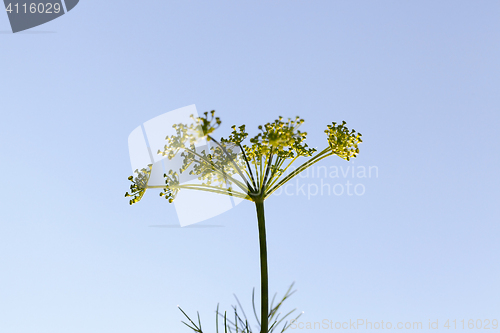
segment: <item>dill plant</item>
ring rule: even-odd
[[[245,125],[232,126],[232,132],[227,138],[215,139],[213,133],[221,124],[220,118],[215,116],[215,111],[204,112],[204,117],[192,117],[192,124],[177,124],[173,126],[176,134],[167,137],[164,149],[157,152],[171,160],[176,157],[182,158],[182,166],[177,170],[170,170],[164,174],[165,186],[149,186],[148,182],[152,168],[152,163],[141,170],[135,170],[136,175],[128,178],[132,183],[129,192],[124,195],[130,198],[131,205],[140,201],[148,188],[159,188],[163,190],[160,195],[172,203],[180,190],[194,190],[210,192],[251,201],[255,204],[257,217],[259,238],[261,283],[260,294],[260,317],[256,314],[254,293],[252,295],[253,310],[261,333],[273,332],[294,310],[280,318],[278,312],[284,301],[293,294],[292,285],[278,303],[274,305],[275,297],[269,305],[267,250],[264,201],[277,190],[306,169],[325,158],[335,155],[347,161],[356,157],[359,152],[358,144],[362,142],[361,134],[347,128],[345,121],[328,125],[326,131],[327,147],[320,151],[309,147],[305,142],[307,133],[298,130],[305,120],[298,117],[284,121],[282,117],[258,127],[259,133],[249,139]],[[234,317],[228,318],[226,312],[220,313],[218,307],[216,313],[216,327],[217,333],[219,328],[218,318],[222,317],[224,332],[234,332],[251,333],[252,329],[238,299],[236,297],[242,317],[238,312],[238,307],[233,306]],[[195,332],[203,333],[198,313],[198,323],[194,322],[184,311],[180,309],[189,321],[185,324]],[[199,182],[181,182],[180,177],[183,172],[196,177]],[[292,165],[298,162],[300,157],[306,159],[291,172],[286,173]],[[291,325],[286,320],[280,332],[284,331]],[[200,140],[208,143],[200,148]]]

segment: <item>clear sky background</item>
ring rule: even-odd
[[[252,287],[259,287],[258,236],[255,209],[249,202],[200,224],[223,226],[215,228],[171,228],[150,226],[179,224],[174,207],[150,191],[141,203],[130,207],[124,195],[131,170],[127,144],[128,133],[145,121],[171,110],[195,103],[199,112],[215,109],[223,122],[217,136],[228,134],[230,126],[244,124],[254,134],[258,125],[282,117],[303,116],[310,146],[326,147],[325,128],[333,121],[343,121],[364,135],[360,154],[353,164],[335,156],[322,162],[325,167],[376,167],[379,175],[300,178],[301,184],[363,184],[364,195],[280,195],[266,201],[271,291],[282,294],[294,280],[298,289],[287,305],[305,312],[302,322],[366,320],[373,322],[422,322],[424,329],[437,320],[441,329],[446,320],[500,320],[499,132],[500,116],[500,1],[152,1],[138,2],[82,0],[68,15],[23,33],[11,34],[6,14],[0,13],[0,148],[2,181],[0,221],[0,333],[89,333],[188,332],[177,304],[193,315],[199,309],[206,330],[213,333],[215,305],[229,310],[236,292],[249,313]]]

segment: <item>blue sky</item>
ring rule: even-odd
[[[288,304],[305,312],[302,322],[365,320],[373,322],[422,322],[424,327],[438,319],[441,331],[446,320],[499,320],[500,237],[498,127],[500,120],[500,3],[496,1],[152,1],[138,4],[84,0],[67,15],[21,34],[11,34],[6,14],[0,16],[0,73],[2,182],[0,224],[0,332],[19,333],[186,332],[177,304],[192,314],[199,310],[208,333],[213,329],[215,306],[230,310],[235,292],[249,310],[251,289],[259,286],[258,238],[255,208],[248,202],[200,224],[221,226],[217,228],[158,228],[151,225],[178,225],[175,209],[151,191],[139,205],[129,206],[125,194],[131,172],[126,138],[133,129],[157,115],[195,103],[199,112],[215,109],[223,122],[217,135],[226,135],[231,125],[245,124],[254,134],[258,125],[279,117],[303,116],[310,146],[326,147],[325,126],[342,120],[364,135],[360,156],[352,163],[334,157],[320,163],[326,167],[377,167],[378,177],[300,178],[304,184],[363,184],[364,195],[278,195],[266,201],[271,292],[283,293],[293,280],[298,290]]]

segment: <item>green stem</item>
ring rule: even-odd
[[[258,222],[260,250],[261,283],[261,333],[268,333],[268,316],[269,312],[268,289],[268,277],[267,254],[266,235],[265,222],[264,205],[264,201],[260,198],[255,200]]]

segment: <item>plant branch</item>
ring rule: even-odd
[[[228,178],[229,178],[231,182],[233,182],[245,192],[248,192],[249,189],[242,183],[229,175],[222,169],[222,170],[216,167],[215,163],[206,159],[205,157],[197,153],[197,152],[187,148],[184,148],[186,151],[191,153],[200,158],[213,168],[215,172],[216,171],[219,172],[223,177]],[[247,180],[244,178],[243,178],[243,179]],[[248,185],[248,180],[247,183]]]
[[[214,138],[209,135],[207,137],[211,140],[213,140],[224,152],[230,160],[233,165],[240,176],[246,182],[248,189],[252,190],[252,188],[250,184],[237,165],[233,160],[233,159],[229,154],[225,148],[220,144]]]
[[[268,197],[275,191],[280,187],[300,173],[312,165],[329,156],[333,155],[334,153],[332,152],[330,147],[326,148],[321,152],[304,163],[291,173],[280,181],[277,185],[272,188],[264,195],[264,199]]]

